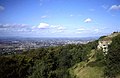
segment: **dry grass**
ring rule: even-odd
[[[87,62],[88,61],[84,62],[86,61],[82,62],[81,62],[75,65],[71,68],[69,70],[71,75],[75,78],[104,78],[103,75],[103,71],[104,69],[105,68],[96,66],[92,67],[88,66],[88,64],[95,61],[97,59],[93,56],[95,55],[95,51],[93,49],[89,55],[88,54],[89,58],[89,61]]]

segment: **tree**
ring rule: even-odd
[[[109,47],[108,54],[106,57],[106,64],[105,75],[106,75],[111,78],[113,78],[117,75],[120,74],[120,35],[117,36],[112,39],[112,43]]]

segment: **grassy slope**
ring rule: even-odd
[[[104,67],[100,67],[96,65],[97,66],[92,66],[92,67],[87,64],[89,64],[93,62],[95,62],[96,59],[94,55],[95,55],[95,50],[92,50],[90,54],[88,55],[89,57],[89,61],[84,62],[86,61],[82,62],[81,62],[75,65],[71,68],[69,69],[70,73],[73,77],[74,78],[103,78],[103,76],[104,72],[103,74]]]
[[[95,77],[99,78],[102,78],[103,73],[102,68],[98,67],[90,67],[88,66],[86,67],[79,72],[78,73],[77,77],[80,78],[97,78]]]
[[[91,50],[91,53],[87,56],[89,57],[89,61],[84,61],[79,63],[75,65],[71,68],[69,70],[70,74],[74,77],[72,78],[105,78],[103,77],[104,73],[104,70],[105,66],[100,66],[101,62],[99,61],[100,62],[96,61],[95,53],[96,51],[95,50]],[[120,34],[120,33],[112,33],[112,34],[107,36],[101,39],[110,38],[111,39],[116,36]],[[120,78],[120,75],[119,75],[117,76],[116,77],[116,78]],[[88,65],[91,64],[92,64],[91,66]],[[94,63],[94,66],[93,64],[91,63]]]

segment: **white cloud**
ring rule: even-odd
[[[77,30],[76,33],[78,34],[85,33],[89,31],[90,30],[84,27],[79,27],[81,28],[75,29]]]
[[[107,9],[108,7],[108,5],[102,5],[102,8]]]
[[[92,19],[88,18],[83,21],[86,23],[88,23],[92,21]]]
[[[52,33],[61,33],[65,31],[66,29],[64,26],[60,25],[52,25],[50,26]]]
[[[64,30],[66,28],[61,26],[56,29],[60,30]]]
[[[21,32],[25,32],[29,30],[25,29],[19,29],[16,31]]]
[[[45,23],[40,23],[38,26],[38,28],[43,29],[45,29],[49,27],[49,24]]]
[[[26,24],[0,24],[0,29],[1,31],[10,32],[21,32],[23,31],[26,32],[24,31],[29,32],[31,31],[31,26]]]
[[[95,29],[93,30],[97,33],[100,32],[100,29]]]
[[[57,28],[59,26],[52,25],[49,27],[53,28]]]
[[[43,15],[43,16],[40,17],[42,18],[47,18],[47,15]]]
[[[120,10],[120,5],[113,5],[108,9],[111,10]]]
[[[49,27],[57,30],[65,30],[65,27],[61,25],[52,25]]]
[[[55,31],[50,32],[52,33],[61,33],[65,31],[63,30],[59,30]]]
[[[80,31],[84,31],[86,29],[84,28],[80,28],[76,30]]]
[[[75,33],[80,34],[83,32],[78,31]]]
[[[0,24],[0,30],[1,32],[13,32],[14,33],[15,32],[15,33],[19,33],[19,32],[22,33],[22,32],[29,32],[29,33],[34,32],[34,33],[41,33],[41,32],[48,33],[49,32],[49,33],[53,33],[54,32],[54,33],[59,33],[59,34],[62,34],[67,29],[64,26],[61,25],[51,25],[47,23],[41,23],[37,26],[36,24],[35,26],[31,26],[26,24]],[[47,30],[44,30],[44,29],[47,29]],[[41,31],[40,30],[41,29]],[[42,30],[43,29],[43,30]]]
[[[4,10],[5,8],[2,6],[0,6],[0,10]]]
[[[71,14],[70,17],[73,17],[75,15]]]
[[[76,28],[76,32],[77,34],[86,33],[90,34],[91,33],[100,33],[106,30],[106,27],[98,28],[99,27],[95,28],[97,27],[91,27],[89,28],[85,27],[81,27],[77,29]]]
[[[25,28],[30,26],[26,24],[0,24],[0,28]]]

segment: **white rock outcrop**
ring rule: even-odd
[[[108,51],[108,47],[112,42],[112,40],[108,38],[104,38],[106,39],[99,40],[98,43],[99,45],[96,47],[100,50],[101,48],[103,52],[104,54],[105,55],[106,55]]]

